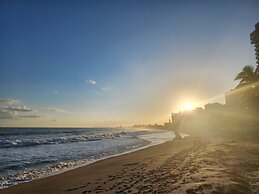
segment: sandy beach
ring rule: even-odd
[[[107,159],[57,175],[14,186],[6,189],[0,190],[0,193],[18,194],[63,193],[71,194],[76,193],[211,193],[215,194],[220,193],[259,193],[259,145],[258,140],[242,140],[220,139],[206,139],[185,138],[187,139],[168,142],[131,153]]]
[[[259,0],[194,0],[185,1],[169,0],[165,1],[153,0],[136,1],[98,0],[0,0],[0,189],[1,194],[144,194],[259,194],[259,8]]]

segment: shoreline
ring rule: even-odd
[[[173,141],[173,140],[175,137],[172,138],[172,140],[165,140],[156,141],[156,142],[151,140],[147,138],[142,138],[145,136],[150,134],[142,134],[144,135],[140,135],[138,138],[143,140],[149,142],[149,143],[143,146],[135,148],[134,149],[112,155],[97,159],[91,161],[91,160],[88,161],[84,159],[80,160],[77,161],[79,163],[77,164],[76,165],[76,159],[75,161],[61,162],[57,164],[50,166],[49,167],[51,169],[61,165],[61,163],[64,164],[70,167],[60,168],[58,169],[60,170],[48,172],[37,177],[29,180],[25,180],[9,186],[1,188],[0,191],[15,186],[22,184],[29,183],[33,181],[34,181],[46,178],[65,173],[72,170],[76,170],[78,168],[84,167],[92,164],[98,162],[108,159],[132,153],[143,149],[147,149],[147,148],[165,143],[169,141]],[[29,174],[30,174],[34,172],[38,173],[40,171],[45,169],[45,168],[48,169],[48,167],[46,167],[38,170],[30,171],[26,172]],[[165,133],[172,133],[172,131],[166,130],[162,132]],[[138,129],[141,130],[150,130],[148,129]],[[75,163],[74,165],[71,165],[71,163]],[[183,134],[183,137],[185,137],[185,134]]]
[[[165,144],[172,143],[173,141],[174,140],[168,141],[162,143],[156,144],[152,144],[152,142],[149,142],[151,143],[147,145],[139,148],[135,150],[133,150],[118,154],[106,157],[106,158],[99,159],[89,163],[73,167],[68,169],[62,170],[62,172],[58,172],[53,174],[36,179],[31,180],[31,181],[19,183],[20,184],[10,186],[6,188],[0,189],[0,193],[16,193],[16,189],[18,194],[19,192],[21,186],[22,190],[24,189],[22,188],[30,188],[30,186],[37,182],[41,182],[42,180],[44,181],[50,178],[55,177],[54,180],[56,177],[57,176],[61,176],[67,173],[72,173],[70,172],[78,171],[82,168],[92,168],[92,165],[94,169],[95,168],[95,164],[97,164],[108,161],[116,161],[116,160],[121,158],[122,157],[131,157],[132,154],[147,150],[148,149]],[[37,191],[37,193],[45,193],[45,191]],[[27,189],[25,193],[35,193],[33,192],[27,191]],[[52,193],[56,193],[55,191]]]
[[[138,192],[143,193],[193,193],[197,192],[210,193],[258,193],[259,166],[254,166],[259,157],[259,145],[258,141],[237,140],[218,138],[203,139],[187,137],[181,140],[176,140],[153,146],[133,152],[95,162],[85,166],[81,167],[56,175],[9,187],[9,188],[0,190],[0,193],[17,193],[22,194],[49,193],[66,193],[70,194],[77,193],[134,193]]]

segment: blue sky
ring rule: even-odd
[[[255,0],[216,1],[150,1],[136,1],[132,0],[126,1],[4,1],[0,1],[0,96],[1,114],[0,125],[5,126],[107,126],[130,125],[134,123],[153,123],[166,121],[171,111],[179,111],[185,102],[200,106],[207,102],[218,101],[222,102],[224,92],[234,87],[237,83],[232,80],[245,64],[255,65],[254,47],[250,43],[249,35],[254,29],[255,23],[259,21],[259,2]],[[20,107],[20,110],[12,111],[7,107]],[[22,111],[27,108],[32,111]]]

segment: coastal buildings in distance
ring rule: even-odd
[[[255,25],[255,29],[250,35],[251,44],[254,44],[255,48],[255,52],[257,67],[255,71],[251,70],[249,73],[254,74],[249,77],[245,77],[249,80],[247,82],[240,84],[235,88],[225,93],[225,104],[215,103],[207,104],[204,108],[197,108],[192,111],[185,111],[177,113],[172,113],[171,116],[172,121],[171,125],[173,130],[180,132],[185,132],[191,134],[194,132],[194,134],[210,135],[223,134],[233,135],[233,130],[236,132],[243,133],[251,130],[258,134],[259,128],[259,84],[258,80],[259,72],[259,22]],[[245,74],[247,72],[241,72]]]
[[[258,80],[259,70],[259,21],[255,26],[255,30],[250,34],[251,44],[255,44],[255,53],[256,57],[257,67],[254,73],[257,77],[249,82],[240,86],[240,84],[235,88],[225,93],[225,104],[215,103],[206,104],[204,107],[205,108],[199,107],[191,111],[183,111],[176,113],[171,113],[171,119],[169,122],[165,122],[164,125],[136,125],[133,127],[138,127],[166,129],[170,129],[179,132],[198,135],[198,134],[205,135],[214,135],[221,134],[232,135],[238,133],[233,133],[233,131],[241,133],[253,130],[257,135],[259,132],[259,84]]]

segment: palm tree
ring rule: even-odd
[[[255,67],[248,65],[244,67],[240,73],[239,72],[235,78],[235,82],[236,80],[240,80],[239,84],[236,86],[236,90],[237,88],[239,92],[239,99],[240,101],[246,109],[254,109],[255,107],[259,108],[259,67],[258,65],[255,71],[254,68]]]
[[[258,64],[255,70],[255,71],[259,77],[259,64]]]
[[[259,81],[259,76],[258,67],[254,72],[254,68],[255,67],[249,65],[245,66],[239,74],[235,77],[235,81],[238,80],[240,80],[240,82],[236,87],[236,88],[240,88],[240,87],[254,83],[257,81]]]

